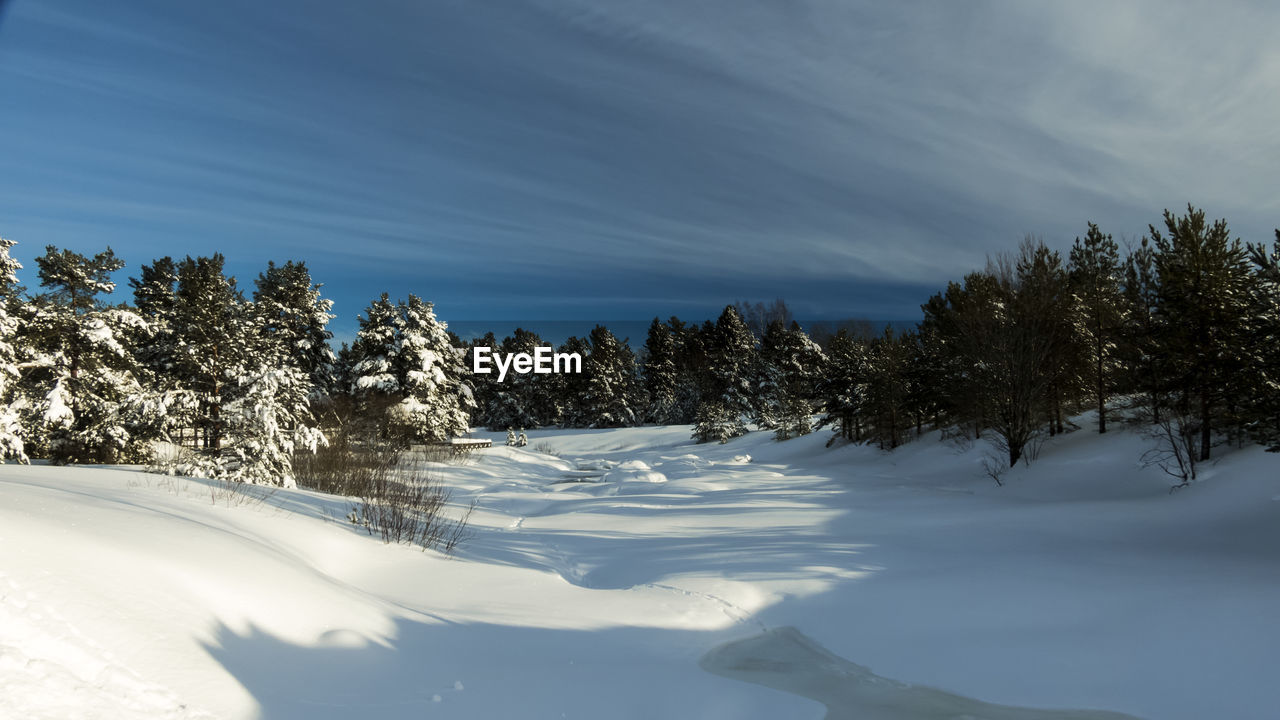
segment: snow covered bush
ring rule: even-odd
[[[781,441],[808,434],[813,430],[812,413],[812,408],[809,401],[790,391],[785,391],[773,399],[775,403],[772,418],[772,425],[774,429],[775,438]]]
[[[712,401],[701,404],[698,408],[692,438],[701,443],[705,443],[715,441],[723,444],[729,440],[746,434],[747,430],[739,413],[720,403]]]

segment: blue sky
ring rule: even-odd
[[[851,2],[707,0],[413,0],[225,2],[9,0],[0,21],[0,234],[20,243],[16,255],[26,263],[48,243],[89,252],[110,244],[128,263],[123,278],[157,256],[223,252],[245,286],[269,260],[305,259],[336,304],[338,331],[347,335],[357,312],[380,292],[421,294],[447,319],[706,317],[733,300],[784,297],[801,318],[912,318],[928,295],[1031,233],[1062,249],[1093,220],[1114,235],[1138,238],[1163,210],[1195,202],[1247,240],[1267,241],[1280,221],[1280,11],[1268,4]]]

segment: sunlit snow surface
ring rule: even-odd
[[[348,500],[298,490],[228,492],[215,484],[121,469],[0,465],[0,718],[638,718],[974,718],[1142,718],[1146,720],[1269,719],[1280,702],[1273,675],[1280,662],[1280,503],[1274,502],[1280,457],[1250,448],[1203,468],[1203,482],[1170,495],[1168,477],[1138,463],[1147,440],[1124,430],[1100,438],[1082,430],[1046,444],[1033,466],[1011,471],[999,489],[982,472],[983,445],[959,448],[933,437],[888,453],[865,447],[824,448],[825,434],[778,443],[762,432],[721,445],[692,445],[688,426],[600,431],[532,431],[527,448],[494,447],[442,472],[460,508],[475,499],[474,536],[455,558],[380,543],[346,521]],[[533,451],[546,442],[560,457]]]

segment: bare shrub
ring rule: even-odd
[[[1041,452],[1048,437],[1047,433],[1043,431],[1037,431],[1031,437],[1026,447],[1023,458],[1024,464],[1029,466],[1030,461],[1038,460]],[[1059,433],[1064,432],[1059,429]]]
[[[455,452],[451,445],[442,443],[432,443],[434,444],[415,445],[411,447],[410,453],[417,461],[447,464],[454,464],[465,454]]]
[[[533,448],[534,451],[559,458],[563,455],[549,442],[543,441],[536,444]]]
[[[358,441],[348,432],[332,433],[328,447],[294,455],[295,474],[299,487],[356,498],[346,519],[388,543],[414,544],[452,554],[459,544],[469,537],[468,523],[474,504],[459,516],[453,517],[448,511],[452,491],[444,485],[441,465],[457,461],[450,447],[439,445],[419,445],[403,451],[390,443]]]
[[[993,452],[988,452],[983,455],[982,464],[985,474],[995,482],[999,486],[1003,486],[1002,480],[1004,473],[1011,469],[1004,457]]]
[[[982,459],[982,464],[985,474],[996,482],[997,486],[1003,486],[1003,475],[1016,465],[1008,460],[1011,456],[1007,437],[999,433],[992,433],[989,438],[990,449],[985,452]],[[1031,461],[1038,459],[1041,450],[1046,440],[1046,433],[1041,430],[1033,430],[1023,442],[1023,450],[1019,455],[1019,459],[1024,466],[1029,466]]]
[[[295,453],[293,457],[294,473],[298,486],[330,494],[349,496],[362,496],[376,475],[384,472],[398,461],[399,452],[389,445],[356,443],[347,433],[339,433],[331,437],[329,446],[317,448],[315,453],[307,451]]]
[[[1196,480],[1198,460],[1201,456],[1201,428],[1198,419],[1168,409],[1155,424],[1149,434],[1157,444],[1142,455],[1144,467],[1156,466],[1178,481],[1169,491],[1188,486]]]
[[[227,507],[240,506],[249,506],[254,507],[262,505],[274,495],[279,488],[258,485],[237,480],[209,480],[209,488],[211,504],[216,505],[220,502]]]
[[[429,470],[411,454],[405,454],[371,467],[359,498],[348,517],[350,521],[365,528],[370,535],[377,535],[386,543],[414,544],[452,554],[458,545],[470,536],[468,525],[474,502],[459,517],[450,517],[447,513],[452,491],[444,485],[438,473]]]

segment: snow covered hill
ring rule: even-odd
[[[1096,436],[1082,430],[1050,442],[1031,467],[1012,470],[998,489],[980,468],[983,451],[927,439],[886,454],[869,447],[822,448],[826,434],[779,443],[758,432],[723,445],[693,445],[688,427],[530,432],[530,448],[495,447],[444,471],[460,505],[475,499],[474,536],[453,559],[403,546],[386,546],[345,521],[349,502],[311,492],[238,487],[111,468],[0,465],[0,718],[824,718],[1145,718],[1149,720],[1272,719],[1280,702],[1273,675],[1280,664],[1280,457],[1253,448],[1231,452],[1202,472],[1203,482],[1170,495],[1168,476],[1137,461],[1148,441],[1129,431]],[[545,441],[562,457],[530,450]]]

